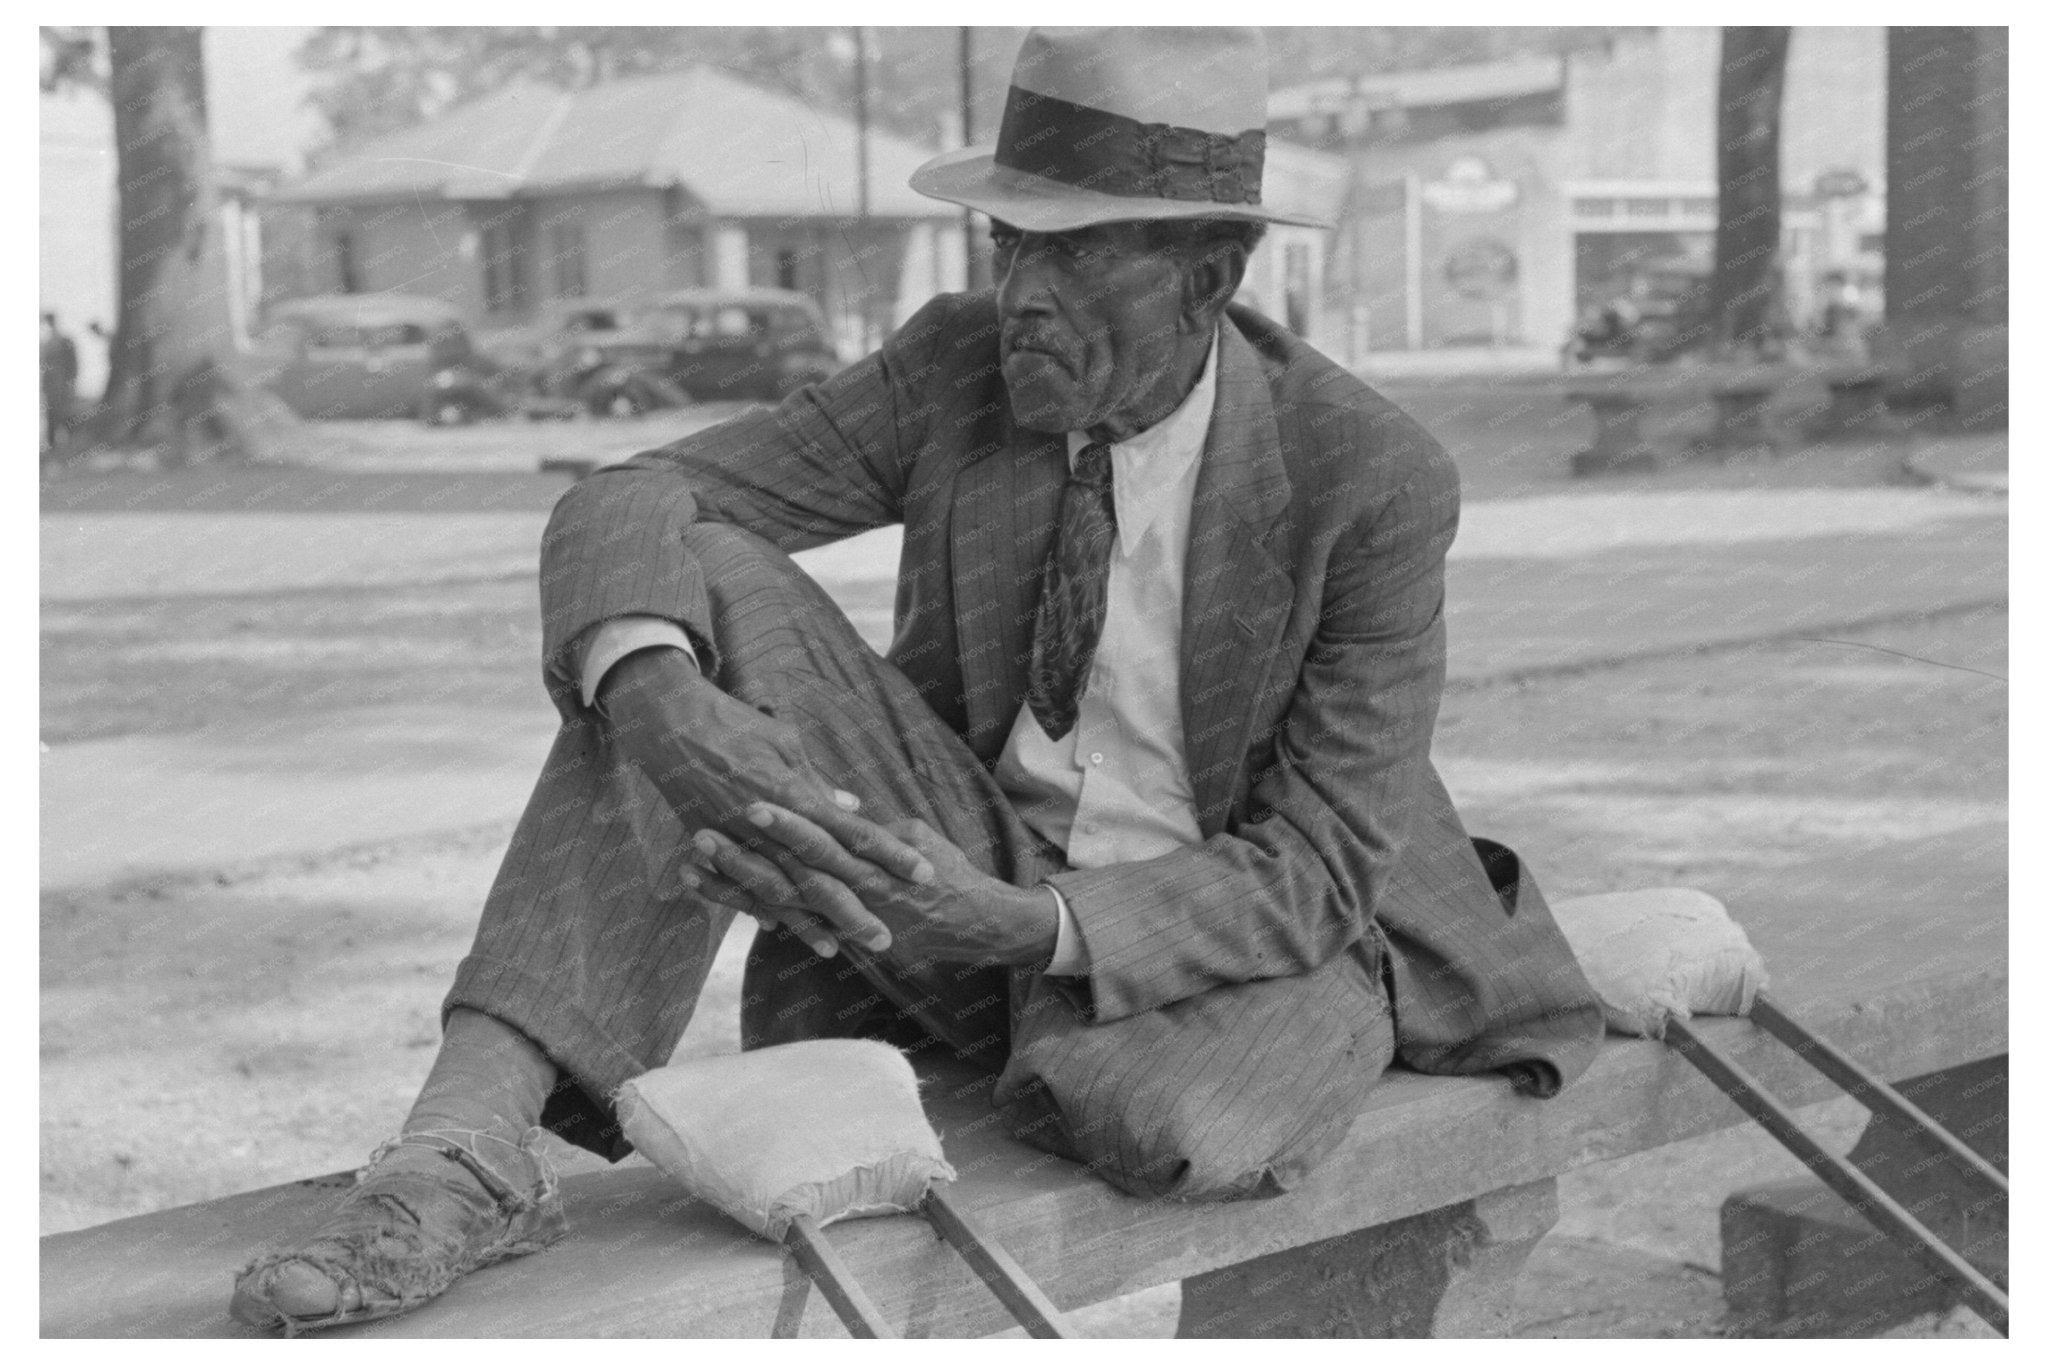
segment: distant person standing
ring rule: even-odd
[[[1848,271],[1833,268],[1822,276],[1823,302],[1816,328],[1823,349],[1837,354],[1860,355],[1864,351],[1866,318],[1861,292]]]
[[[43,418],[42,449],[44,460],[59,458],[69,441],[79,366],[77,349],[73,341],[60,329],[55,313],[46,311],[41,314],[41,328],[39,358],[41,399]]]

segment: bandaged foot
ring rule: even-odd
[[[298,1247],[259,1259],[238,1275],[230,1312],[246,1324],[287,1334],[387,1316],[420,1306],[447,1290],[459,1277],[487,1264],[542,1248],[566,1234],[567,1223],[553,1171],[531,1139],[484,1160],[479,1152],[500,1140],[476,1133],[409,1134],[381,1148],[335,1213]],[[509,1169],[521,1172],[513,1180],[499,1173]]]
[[[488,1016],[460,1009],[451,1014],[441,1051],[400,1137],[379,1149],[358,1175],[358,1183],[327,1220],[299,1245],[257,1260],[238,1275],[229,1311],[238,1319],[258,1328],[296,1332],[383,1317],[417,1307],[442,1293],[464,1274],[492,1262],[538,1249],[562,1237],[568,1228],[554,1172],[537,1145],[542,1133],[535,1125],[555,1076],[553,1065],[523,1034]]]

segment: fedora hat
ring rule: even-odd
[[[1225,218],[1327,228],[1318,220],[1265,207],[1261,200],[1268,62],[1263,38],[1256,28],[1130,27],[1126,28],[1034,28],[1027,33],[1014,68],[996,144],[943,153],[920,166],[908,183],[921,194],[976,210],[1026,231],[1060,232],[1112,221]]]

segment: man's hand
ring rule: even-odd
[[[749,822],[780,849],[748,851],[727,838],[708,832],[697,841],[711,869],[758,896],[778,870],[801,885],[807,878],[822,878],[849,888],[888,935],[880,947],[895,946],[903,956],[1000,965],[1030,965],[1050,960],[1056,946],[1059,918],[1056,902],[1042,889],[1014,887],[978,870],[957,847],[917,818],[891,823],[886,830],[927,857],[936,874],[927,881],[906,880],[850,853],[828,830],[799,812],[763,801],[749,811]]]
[[[843,867],[855,864],[889,881],[908,888],[933,879],[932,861],[902,837],[855,814],[859,802],[848,793],[834,791],[810,766],[795,729],[718,690],[679,649],[649,649],[627,656],[608,670],[598,696],[621,751],[649,778],[700,842],[714,834],[729,848],[735,835],[751,844],[764,843],[745,816],[764,802],[790,812],[833,851],[825,856]],[[742,885],[755,904],[734,904],[764,921],[785,924],[822,955],[831,955],[840,936],[880,950],[890,934],[842,880],[798,867],[798,877],[783,876],[768,860],[750,856],[751,877]]]

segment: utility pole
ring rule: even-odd
[[[1422,294],[1422,264],[1423,234],[1421,183],[1419,175],[1411,172],[1404,177],[1404,286],[1407,346],[1411,352],[1423,348],[1424,313]]]
[[[870,212],[870,126],[867,29],[856,25],[852,30],[855,48],[854,63],[857,134],[857,227],[855,238],[859,250],[865,252],[869,244]],[[864,355],[874,344],[872,284],[864,265],[860,271],[864,282],[860,308],[860,349]]]
[[[855,26],[853,30],[855,49],[855,94],[858,135],[857,142],[858,169],[857,214],[864,228],[870,215],[869,183],[870,179],[869,84],[867,36],[865,27]]]
[[[972,41],[972,28],[962,25],[959,30],[959,69],[962,146],[974,145]],[[963,248],[967,285],[970,290],[985,288],[991,283],[982,255],[977,249],[973,210],[963,208],[961,217]]]

